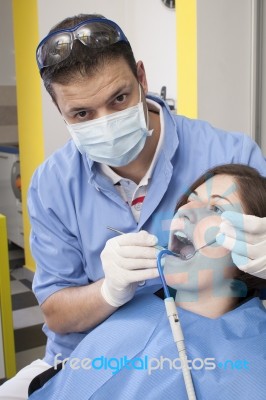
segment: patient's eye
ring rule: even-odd
[[[210,208],[211,210],[218,214],[221,214],[225,211],[219,206],[215,205],[211,205]]]

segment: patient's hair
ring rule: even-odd
[[[225,165],[221,165],[210,169],[196,180],[189,188],[187,192],[182,196],[176,207],[176,211],[187,202],[189,195],[210,178],[216,175],[228,175],[233,177],[238,189],[238,194],[240,198],[242,207],[245,214],[256,216],[261,218],[266,217],[266,178],[260,175],[258,171],[250,166],[239,164],[229,164]],[[266,289],[266,280],[254,276],[237,269],[236,279],[246,283],[248,291],[247,296],[255,296],[260,295],[262,289]]]

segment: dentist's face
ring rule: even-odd
[[[236,184],[231,176],[223,175],[218,175],[211,178],[200,186],[190,195],[186,204],[180,208],[174,217],[171,224],[170,231],[169,249],[177,253],[181,253],[185,255],[193,253],[194,249],[198,249],[215,238],[219,230],[222,212],[229,210],[243,212],[237,190]],[[172,288],[198,292],[205,289],[219,290],[225,283],[226,279],[235,277],[236,269],[232,261],[231,254],[228,250],[220,246],[219,247],[216,243],[200,250],[191,259],[184,261],[172,256],[166,257],[164,271],[167,284]]]
[[[139,87],[139,82],[143,88],[142,101],[145,102],[145,95],[147,92],[147,84],[144,66],[140,60],[137,64],[137,79],[134,75],[127,63],[122,57],[104,64],[91,76],[83,76],[77,74],[76,79],[71,80],[68,84],[53,83],[53,88],[57,105],[64,119],[70,124],[78,123],[96,119],[125,109],[135,105],[139,102],[140,98]]]

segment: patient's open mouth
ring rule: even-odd
[[[189,259],[195,252],[195,248],[193,243],[184,232],[180,231],[175,231],[172,236],[171,241],[171,251],[180,254],[183,259]]]

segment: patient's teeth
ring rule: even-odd
[[[180,238],[180,237],[187,238],[187,235],[183,232],[181,231],[177,231],[173,234],[176,236]]]
[[[190,241],[186,234],[182,231],[176,231],[174,234],[174,235],[180,243],[187,244],[190,242]]]

